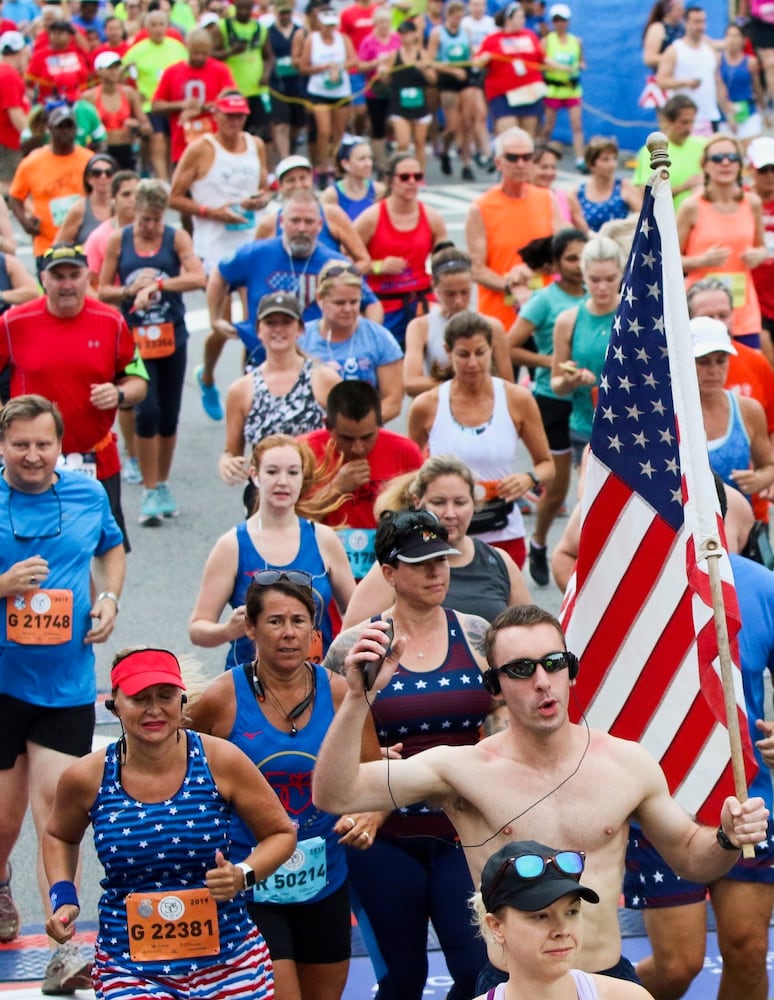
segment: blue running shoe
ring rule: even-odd
[[[206,414],[214,421],[221,421],[224,415],[219,392],[215,385],[205,385],[202,380],[203,369],[204,365],[199,365],[195,372],[196,379],[200,390],[202,406]]]

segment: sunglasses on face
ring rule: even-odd
[[[419,171],[417,172],[403,172],[395,174],[395,175],[399,181],[406,183],[412,180],[419,182],[423,181],[425,176],[424,172]]]
[[[558,672],[569,667],[569,661],[566,652],[555,652],[538,659],[522,658],[512,660],[493,670],[497,675],[503,673],[511,679],[528,679],[534,675],[539,665],[548,673]]]
[[[89,177],[112,177],[114,173],[113,169],[107,168],[95,168],[89,171]]]
[[[505,161],[511,163],[516,163],[522,161],[526,163],[532,161],[534,157],[534,153],[530,152],[526,153],[514,153],[506,152],[501,155]]]
[[[727,160],[730,163],[741,163],[741,158],[740,154],[735,152],[731,153],[714,153],[708,155],[707,159],[714,164],[720,164]]]
[[[530,854],[508,859],[501,865],[488,896],[492,897],[504,874],[512,867],[518,876],[526,880],[533,880],[541,877],[550,863],[562,874],[569,876],[579,881],[585,866],[585,852],[571,851],[562,851],[551,857],[544,857],[540,855]]]
[[[271,586],[282,581],[299,586],[311,588],[312,582],[312,577],[308,572],[291,570],[286,571],[274,570],[264,570],[253,574],[252,580],[260,586]]]

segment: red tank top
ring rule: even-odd
[[[433,234],[422,203],[418,204],[419,220],[414,230],[401,230],[396,228],[391,221],[386,201],[380,201],[379,214],[375,231],[368,245],[369,254],[373,260],[382,260],[387,256],[399,256],[407,260],[407,268],[399,275],[368,275],[368,284],[381,299],[385,299],[384,308],[387,313],[402,307],[401,297],[407,293],[430,290],[431,280],[426,270],[426,261],[432,250]],[[394,300],[389,299],[392,294],[398,297]]]
[[[107,131],[117,131],[123,129],[127,118],[131,117],[131,106],[128,98],[126,94],[123,90],[119,90],[121,102],[119,107],[116,111],[111,111],[106,108],[102,101],[102,87],[101,85],[96,88],[97,93],[96,96],[95,105],[101,121]]]

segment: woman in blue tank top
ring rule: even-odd
[[[356,586],[344,547],[333,529],[307,518],[320,518],[341,506],[341,496],[335,497],[325,488],[332,471],[316,467],[313,453],[306,445],[287,435],[270,435],[256,445],[252,454],[251,476],[258,491],[258,507],[248,519],[220,537],[209,556],[189,625],[189,635],[194,644],[209,647],[229,643],[226,667],[252,661],[255,646],[246,631],[245,600],[248,587],[255,574],[263,570],[302,571],[310,576],[316,604],[315,633],[312,647],[304,653],[319,663],[334,635],[330,611],[331,600],[342,614]],[[227,603],[233,609],[223,623],[219,620]]]
[[[352,221],[374,202],[385,196],[386,185],[373,179],[373,155],[370,144],[366,138],[355,136],[343,139],[337,153],[336,161],[341,177],[321,194],[320,199],[323,203],[338,204]]]
[[[345,845],[364,852],[371,848],[380,814],[351,814],[339,818],[316,808],[312,801],[312,773],[320,746],[348,687],[344,678],[306,660],[316,612],[312,587],[297,582],[294,573],[266,571],[255,574],[246,596],[246,622],[254,653],[248,662],[225,673],[211,683],[190,710],[195,726],[200,730],[228,739],[246,753],[276,791],[297,831],[297,849],[289,861],[268,878],[258,883],[246,900],[249,913],[267,941],[274,965],[277,997],[299,996],[304,1000],[340,997],[347,979],[350,951],[350,912]],[[382,756],[372,722],[364,734],[364,760],[376,760]],[[248,850],[252,842],[250,830],[237,817],[230,830],[234,844]]]
[[[119,741],[78,760],[61,777],[43,848],[53,911],[47,922],[47,934],[63,944],[72,940],[79,911],[75,879],[79,843],[90,823],[93,827],[96,850],[105,871],[99,908],[99,930],[92,976],[98,997],[142,1000],[149,996],[211,995],[247,1000],[274,997],[271,961],[264,939],[251,924],[245,905],[245,891],[252,883],[269,878],[295,849],[296,833],[274,791],[246,756],[229,742],[183,729],[184,684],[176,657],[167,650],[141,647],[117,655],[111,674],[112,698],[107,704],[124,730]],[[237,815],[252,832],[239,847],[229,835]]]
[[[149,376],[147,397],[135,409],[137,455],[144,485],[139,521],[142,526],[159,526],[166,518],[178,516],[179,511],[168,482],[175,448],[186,366],[188,336],[182,292],[206,288],[207,281],[201,261],[194,252],[191,238],[184,230],[165,225],[164,218],[169,196],[163,181],[145,179],[137,185],[134,223],[113,234],[108,241],[99,287],[100,298],[121,308],[130,327]]]

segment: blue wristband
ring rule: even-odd
[[[54,883],[49,890],[49,895],[53,912],[63,905],[74,905],[80,909],[75,883],[64,880]]]

